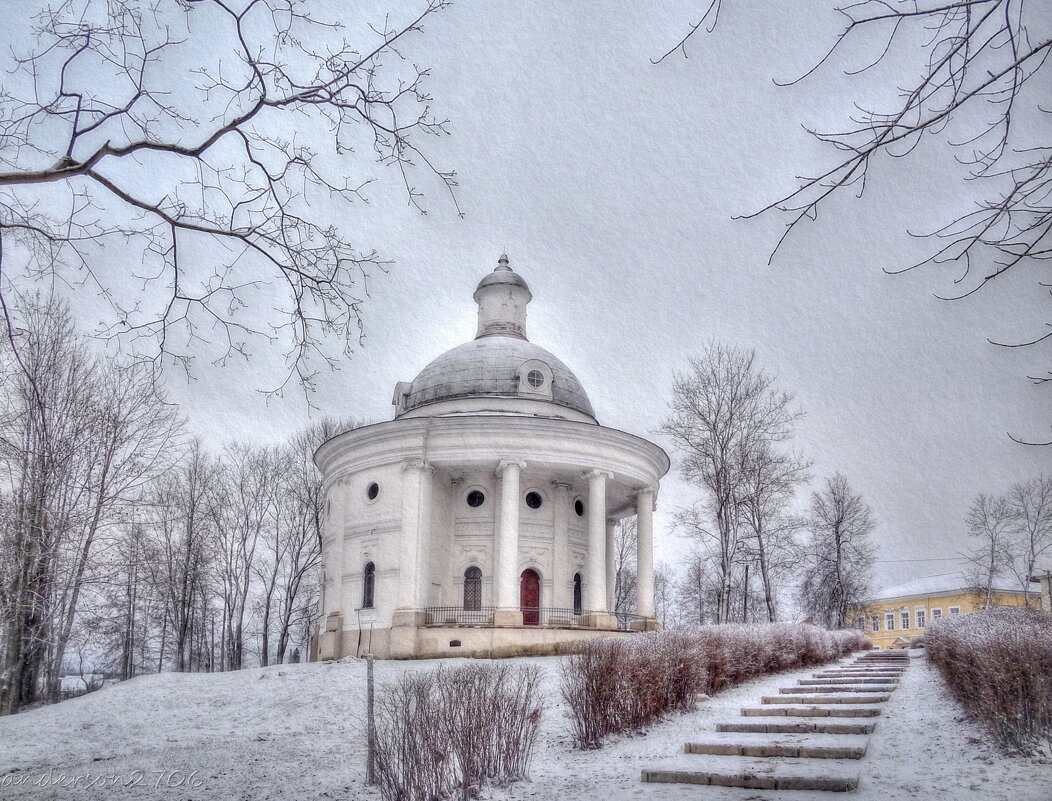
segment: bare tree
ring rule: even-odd
[[[808,130],[835,155],[817,174],[801,177],[795,189],[745,217],[774,213],[785,217],[786,229],[773,251],[772,258],[787,237],[839,195],[849,191],[861,196],[870,170],[881,160],[910,157],[923,142],[942,143],[967,170],[964,198],[935,230],[910,234],[933,239],[933,245],[921,261],[887,271],[899,272],[948,263],[960,267],[949,292],[938,296],[951,301],[967,297],[1013,271],[1018,272],[1052,257],[1052,151],[1047,139],[1049,109],[1044,103],[1046,86],[1032,80],[1045,66],[1052,47],[1044,5],[1020,0],[860,0],[837,8],[844,18],[844,27],[809,71],[781,85],[792,85],[835,66],[860,79],[879,100],[855,99],[847,110],[852,120],[841,130]],[[711,32],[716,27],[722,0],[703,0],[704,14],[658,62],[677,52],[687,55],[686,45],[699,30]],[[1052,337],[1051,322],[1027,342],[990,342],[1008,347],[1030,346]],[[878,69],[880,75],[901,76],[897,93],[882,91],[889,78],[870,79]],[[1035,384],[1052,383],[1052,371],[1029,376]],[[1049,283],[1039,277],[1035,286],[1045,296]],[[976,197],[970,209],[963,205]]]
[[[654,578],[655,600],[655,617],[664,629],[672,628],[679,624],[679,617],[677,613],[675,599],[675,587],[671,568],[664,564],[658,564],[655,569]]]
[[[757,450],[785,441],[791,434],[791,423],[800,415],[791,408],[792,396],[775,389],[773,379],[756,366],[754,352],[711,342],[702,358],[690,360],[690,373],[675,376],[669,416],[660,430],[670,437],[680,457],[680,470],[685,478],[702,489],[714,524],[711,528],[699,525],[693,528],[716,539],[720,563],[721,586],[717,622],[728,622],[730,617],[732,575],[741,537],[742,507],[749,490],[746,475]]]
[[[372,181],[354,155],[363,151],[396,174],[411,206],[423,211],[423,180],[429,175],[452,198],[454,175],[436,168],[420,148],[421,136],[445,134],[445,121],[433,114],[422,83],[428,74],[402,51],[427,18],[446,5],[445,0],[421,0],[414,11],[394,14],[377,27],[319,20],[295,0],[211,0],[158,4],[140,0],[66,0],[40,11],[33,26],[34,45],[13,54],[0,96],[0,308],[6,316],[16,280],[88,285],[111,309],[101,331],[119,347],[163,363],[164,356],[186,367],[202,349],[221,363],[233,355],[249,356],[251,341],[284,348],[288,369],[280,385],[297,379],[308,388],[318,367],[331,364],[359,338],[366,279],[386,261],[340,230]],[[131,257],[113,259],[122,246]]]
[[[321,476],[313,461],[313,454],[321,444],[335,434],[356,427],[359,423],[325,418],[296,434],[275,456],[274,500],[270,507],[270,519],[263,542],[262,553],[255,568],[262,590],[259,600],[261,623],[260,661],[264,666],[270,662],[271,627],[277,626],[275,661],[282,663],[297,628],[310,628],[318,613],[316,592],[320,562],[324,505]]]
[[[1040,561],[1052,558],[1052,477],[1041,476],[1012,485],[1006,500],[1010,522],[1009,527],[1010,537],[1009,544],[1010,564],[1017,576],[1029,602],[1031,587],[1030,577],[1035,575],[1035,569]]]
[[[201,600],[206,595],[210,563],[214,558],[216,483],[217,468],[214,459],[204,451],[199,441],[194,440],[186,459],[163,481],[156,484],[148,511],[152,518],[151,527],[158,542],[159,576],[165,598],[164,624],[158,663],[163,664],[165,659],[165,634],[170,629],[172,648],[171,660],[176,671],[191,671],[194,664],[194,639],[201,625]]]
[[[687,626],[717,623],[717,610],[721,607],[720,598],[722,587],[718,558],[713,555],[712,549],[702,546],[695,549],[684,562],[683,569],[676,577],[671,588],[672,599],[671,610],[678,623]]]
[[[94,550],[100,537],[116,522],[152,478],[166,472],[179,457],[182,421],[175,407],[168,403],[149,373],[139,365],[123,367],[110,364],[96,369],[88,408],[90,431],[82,456],[84,467],[82,507],[78,526],[72,533],[73,552],[52,614],[56,628],[48,680],[49,694],[53,699],[58,694],[58,677],[63,667],[66,645],[72,633],[80,599],[95,555]]]
[[[296,627],[310,632],[319,615],[318,602],[319,577],[325,503],[320,472],[313,461],[314,453],[321,444],[339,432],[360,426],[360,422],[325,419],[308,427],[293,438],[287,448],[289,468],[285,475],[285,490],[291,512],[289,516],[286,540],[286,556],[282,563],[282,591],[276,657],[278,662],[282,662]],[[299,638],[303,645],[308,645],[309,636]]]
[[[972,566],[976,591],[982,594],[984,607],[990,607],[993,602],[994,582],[1009,566],[1011,558],[1009,543],[1011,515],[1006,498],[980,493],[973,502],[967,515],[967,529],[970,536],[980,540],[981,544],[967,557]]]
[[[849,612],[862,606],[869,592],[872,566],[875,550],[869,536],[875,526],[870,508],[859,494],[854,493],[843,475],[837,474],[826,481],[826,488],[820,493],[813,493],[811,505],[811,532],[805,547],[804,565],[799,591],[802,608],[813,621],[829,628],[843,628],[849,625]]]
[[[613,590],[614,612],[632,614],[636,609],[636,581],[637,521],[633,515],[620,520],[615,530],[614,549],[614,562],[615,578]]]
[[[810,464],[792,455],[777,451],[770,442],[762,441],[749,450],[742,470],[745,488],[740,509],[747,533],[744,545],[759,569],[762,585],[767,618],[770,623],[777,620],[775,584],[785,571],[795,563],[798,553],[793,535],[799,529],[799,521],[787,511],[798,486],[807,480]]]
[[[236,443],[226,447],[217,464],[216,502],[210,507],[215,516],[215,568],[221,591],[224,669],[237,670],[244,666],[244,626],[257,546],[270,522],[274,505],[278,502],[276,488],[279,468],[277,454],[267,448]]]
[[[92,360],[78,344],[68,310],[53,300],[27,302],[18,313],[19,328],[8,325],[0,358],[4,360],[5,391],[1,397],[3,426],[2,437],[5,504],[0,559],[4,579],[0,583],[0,609],[3,613],[2,668],[0,675],[0,713],[10,714],[36,700],[54,631],[54,607],[62,559],[67,556],[84,483],[80,474],[91,427],[90,396],[95,370]]]

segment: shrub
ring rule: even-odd
[[[940,619],[925,630],[926,656],[937,666],[955,697],[973,718],[977,719],[990,730],[998,744],[1007,751],[1032,755],[1043,740],[1052,748],[1052,615],[1033,609],[1004,607]]]
[[[485,784],[504,785],[527,778],[540,718],[538,695],[539,671],[534,667],[515,668],[500,663],[468,665],[451,669],[442,667],[428,672],[403,673],[399,680],[383,687],[377,698],[376,744],[376,772],[382,796],[390,801],[425,801],[447,797],[457,789],[464,798],[475,796]]]
[[[690,711],[694,706],[697,693],[704,690],[706,673],[697,642],[692,638],[677,632],[643,634],[627,639],[597,639],[585,643],[562,664],[562,696],[570,707],[576,741],[581,748],[598,748],[605,737],[614,732],[639,731],[670,711]]]
[[[870,647],[861,633],[854,631],[829,632],[810,625],[784,624],[705,626],[689,630],[637,635],[627,639],[597,639],[583,644],[562,665],[562,696],[569,707],[577,747],[598,748],[609,734],[640,731],[671,712],[687,712],[693,710],[698,692],[710,695],[759,675],[826,662],[845,653]]]

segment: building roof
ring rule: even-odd
[[[869,601],[881,601],[925,595],[958,592],[969,592],[975,590],[975,578],[970,578],[962,571],[954,571],[949,573],[919,578],[883,588],[875,592]],[[994,580],[994,590],[1000,592],[1023,592],[1018,583],[1009,578],[999,577]]]
[[[535,359],[543,362],[552,370],[551,403],[573,409],[593,417],[594,412],[585,390],[576,376],[562,361],[546,350],[526,340],[507,336],[488,336],[454,347],[431,362],[414,379],[405,403],[405,412],[428,404],[453,399],[476,397],[519,397],[519,371],[524,362]]]

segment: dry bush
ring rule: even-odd
[[[810,625],[782,624],[705,626],[689,630],[638,635],[625,639],[597,639],[582,644],[562,665],[562,696],[569,707],[576,742],[579,748],[598,748],[610,734],[640,731],[671,712],[688,712],[694,708],[697,693],[706,692],[710,695],[759,675],[817,664],[869,646],[860,632],[829,632]]]
[[[938,667],[956,698],[970,714],[989,729],[1000,746],[1011,753],[1034,754],[1043,742],[1052,750],[1052,615],[1033,609],[1004,607],[940,619],[925,630],[926,655]]]
[[[514,668],[506,664],[473,664],[450,669],[441,667],[430,672],[405,673],[377,695],[376,772],[382,796],[390,801],[429,801],[458,793],[464,798],[475,797],[486,784],[502,786],[527,777],[540,720],[538,692],[540,673],[536,667]]]
[[[585,643],[562,664],[562,696],[570,707],[576,741],[581,748],[598,748],[605,737],[614,732],[639,731],[671,711],[690,711],[694,706],[696,694],[704,689],[706,675],[697,642],[692,638],[676,633],[638,635],[630,639],[597,639]]]
[[[434,672],[404,673],[397,681],[382,688],[376,700],[376,741],[375,762],[376,776],[382,796],[388,800],[399,799],[428,801],[446,793],[451,779],[451,754],[440,726],[440,708]]]

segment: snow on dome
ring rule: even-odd
[[[425,367],[412,382],[404,404],[405,412],[436,402],[462,398],[521,398],[520,379],[521,368],[526,363],[540,362],[551,370],[551,403],[578,411],[594,418],[593,409],[581,383],[571,370],[550,352],[524,339],[500,336],[486,336],[458,346],[441,355]]]

